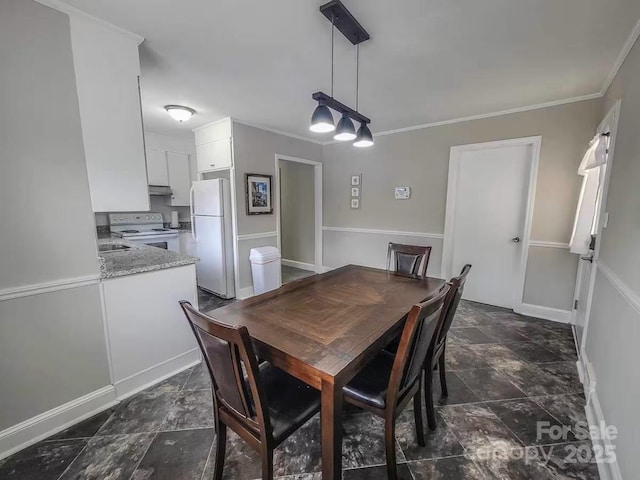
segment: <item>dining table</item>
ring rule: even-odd
[[[439,278],[398,275],[385,270],[353,265],[349,265],[298,280],[266,293],[233,303],[207,313],[219,322],[235,326],[246,326],[252,338],[257,356],[321,391],[322,478],[326,480],[342,479],[342,439],[343,387],[378,353],[400,333],[411,307],[436,293],[446,283]]]

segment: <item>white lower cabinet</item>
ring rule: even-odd
[[[197,306],[195,264],[103,280],[102,285],[106,315],[106,323],[113,384],[118,398],[124,398],[176,372],[200,361],[200,353],[192,331],[179,305],[179,300],[187,300]]]

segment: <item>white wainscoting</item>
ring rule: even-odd
[[[569,243],[558,242],[544,241],[536,240],[532,240],[528,243],[530,247],[541,247],[550,248],[565,249],[569,249],[570,247]]]
[[[582,369],[579,373],[584,385],[585,396],[587,400],[585,408],[586,415],[589,426],[600,433],[602,425],[608,425],[603,412],[597,393],[597,386],[595,374],[591,365],[585,353],[583,351],[582,361],[577,362],[578,369]],[[599,475],[601,480],[623,480],[617,459],[611,463],[597,463]],[[592,439],[592,443],[603,449],[602,453],[615,448],[610,438],[598,438]]]
[[[61,431],[118,403],[114,386],[109,385],[24,421],[0,432],[0,459],[7,457],[20,450]]]

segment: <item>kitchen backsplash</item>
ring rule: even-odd
[[[172,207],[165,204],[165,198],[152,196],[151,199],[151,204],[150,211],[156,213],[162,213],[164,223],[168,223],[171,222],[171,210],[178,210],[179,223],[190,222],[190,211],[189,207]],[[108,213],[96,213],[95,217],[96,227],[109,226]]]

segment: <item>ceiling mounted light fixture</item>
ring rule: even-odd
[[[312,115],[310,130],[319,133],[335,131],[334,139],[340,141],[356,140],[353,146],[364,147],[373,145],[373,138],[368,126],[371,120],[358,112],[359,90],[359,44],[369,39],[369,35],[353,16],[339,0],[333,0],[321,6],[320,10],[327,19],[331,21],[332,26],[331,35],[331,96],[321,92],[314,93],[311,97],[319,103]],[[356,106],[355,110],[338,101],[333,97],[334,87],[334,37],[335,27],[356,47]],[[335,128],[331,110],[341,113],[341,118]],[[357,135],[353,121],[360,123],[360,127]]]
[[[185,106],[177,105],[166,105],[164,108],[175,121],[181,122],[189,120],[195,112],[195,110],[191,108]]]

